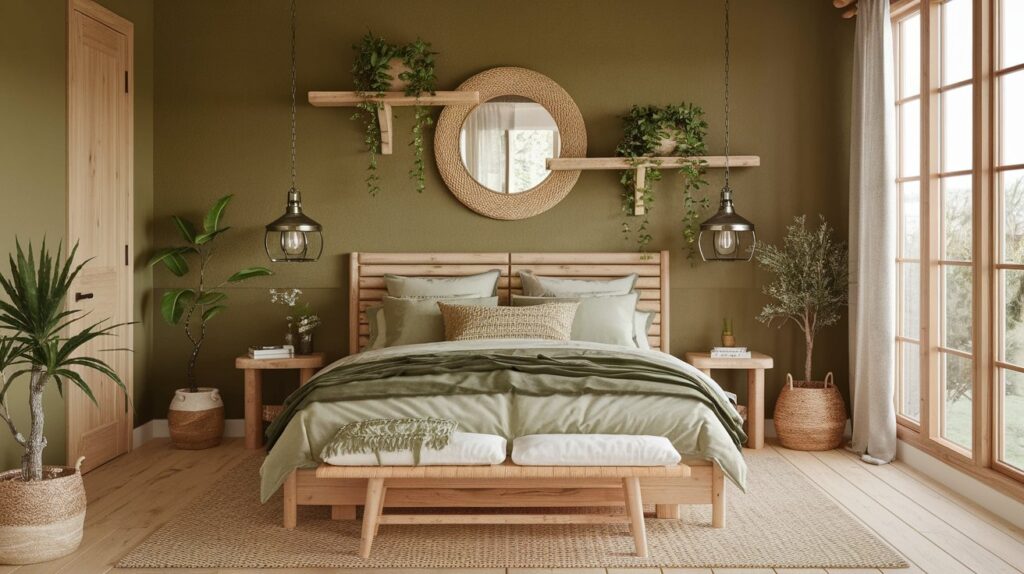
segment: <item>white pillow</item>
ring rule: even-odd
[[[618,278],[603,280],[560,278],[533,275],[531,271],[520,271],[523,295],[539,297],[576,297],[600,295],[624,295],[632,292],[639,275],[635,273]]]
[[[451,465],[491,465],[500,464],[506,460],[507,444],[506,439],[498,435],[454,432],[447,446],[439,450],[423,448],[420,453],[419,465],[424,466]],[[379,462],[376,454],[372,452],[341,454],[325,458],[323,462],[336,466],[414,466],[414,457],[411,449],[393,452],[381,452]]]
[[[668,439],[661,436],[589,434],[541,434],[518,437],[513,442],[512,459],[515,464],[529,466],[658,466],[679,464],[681,456]]]
[[[634,340],[638,348],[645,350],[651,350],[648,335],[649,330],[653,322],[655,313],[650,311],[635,311],[634,318]]]

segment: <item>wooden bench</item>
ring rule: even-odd
[[[385,524],[629,524],[634,540],[637,557],[646,557],[648,553],[640,483],[640,478],[684,478],[690,476],[690,467],[684,464],[671,466],[639,467],[519,466],[507,461],[501,465],[485,466],[417,466],[407,467],[387,466],[353,467],[322,465],[315,471],[317,479],[367,479],[367,484],[359,553],[362,558],[368,558],[379,526]],[[579,514],[383,514],[387,491],[392,490],[436,489],[439,485],[463,482],[468,485],[480,484],[479,488],[489,488],[496,485],[518,489],[547,488],[579,488],[612,489],[620,496],[608,498],[609,506],[625,503],[625,514],[607,513]],[[444,502],[439,500],[437,506],[444,506]]]

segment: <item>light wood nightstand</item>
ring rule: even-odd
[[[304,385],[325,363],[323,353],[314,353],[310,355],[299,355],[292,358],[280,359],[253,359],[247,356],[236,357],[235,368],[244,369],[245,425],[245,440],[246,448],[253,449],[260,449],[263,445],[263,438],[264,406],[262,402],[262,370],[294,369],[299,371],[299,385]]]
[[[773,367],[773,357],[752,351],[750,359],[724,358],[711,358],[709,352],[687,352],[684,356],[684,360],[708,375],[715,369],[726,370],[747,370],[747,433],[748,437],[746,447],[760,450],[764,444],[764,371]]]

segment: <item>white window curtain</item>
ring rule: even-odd
[[[895,149],[894,70],[889,0],[859,0],[856,23],[852,95],[850,222],[850,308],[851,394],[853,405],[853,438],[850,448],[861,455],[864,461],[877,464],[889,463],[895,456],[897,439],[894,400],[895,376],[895,265],[897,233],[897,209]]]
[[[506,102],[489,102],[477,107],[475,111],[469,115],[463,127],[463,156],[470,173],[477,182],[492,190],[506,192],[507,168],[506,162],[507,154],[507,132],[515,126],[515,104]]]

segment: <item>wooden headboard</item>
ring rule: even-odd
[[[528,270],[543,276],[599,279],[636,273],[640,276],[635,288],[640,294],[639,309],[656,312],[654,323],[648,334],[651,347],[669,353],[669,255],[667,251],[643,254],[634,252],[604,253],[351,253],[350,258],[349,297],[350,306],[349,339],[350,354],[361,351],[368,343],[369,327],[365,310],[370,306],[379,304],[386,292],[384,274],[448,277],[469,275],[497,269],[501,271],[498,287],[499,304],[508,304],[511,294],[521,294],[519,271]]]

